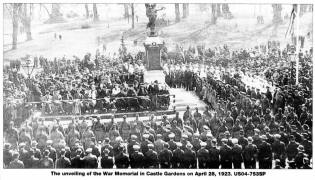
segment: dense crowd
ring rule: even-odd
[[[44,115],[56,115],[60,114],[77,115],[111,112],[111,110],[124,111],[135,111],[148,110],[167,109],[169,105],[169,93],[167,87],[163,84],[156,81],[151,83],[144,83],[143,79],[144,67],[141,59],[137,59],[137,55],[134,59],[124,61],[114,58],[110,58],[96,53],[95,58],[88,54],[81,60],[76,57],[72,59],[63,58],[58,60],[50,61],[42,57],[34,57],[34,68],[42,69],[31,77],[27,77],[18,72],[23,68],[18,62],[5,69],[4,94],[4,118],[7,123],[11,120],[19,122],[18,124],[29,117],[32,112],[39,111]]]
[[[208,104],[204,112],[199,112],[198,108],[193,110],[188,106],[182,117],[176,112],[175,118],[165,115],[159,121],[152,114],[146,122],[139,120],[139,114],[135,119],[130,121],[124,116],[122,122],[117,122],[113,115],[110,122],[101,122],[99,117],[88,117],[80,121],[75,118],[65,128],[57,118],[50,127],[41,118],[32,117],[18,128],[12,120],[5,130],[4,161],[4,168],[162,168],[237,169],[243,168],[250,169],[274,169],[289,168],[308,169],[312,168],[312,86],[312,79],[309,75],[312,71],[311,55],[301,54],[301,80],[297,86],[283,80],[287,72],[280,69],[282,64],[269,59],[274,56],[282,59],[278,53],[272,53],[254,56],[245,50],[234,52],[228,59],[228,48],[224,47],[222,53],[214,52],[214,61],[207,61],[208,65],[191,64],[175,65],[165,64],[166,83],[171,87],[182,88],[194,92]],[[259,88],[251,87],[242,80],[243,76],[259,76],[263,79],[268,79],[267,73],[258,74],[268,67],[281,75],[270,80],[261,92]],[[85,79],[88,86],[92,89],[95,78],[91,80],[83,76],[76,79],[81,81]],[[82,66],[81,74],[90,74],[89,63]],[[40,96],[33,95],[25,97],[40,100]],[[53,91],[53,86],[47,86],[44,90]],[[132,85],[139,80],[131,80]],[[275,86],[271,91],[270,83]],[[75,74],[75,68],[69,75]],[[283,58],[284,62],[288,63],[287,59]],[[117,78],[112,81],[118,83]],[[108,76],[116,73],[107,73]],[[308,80],[302,80],[308,76]]]

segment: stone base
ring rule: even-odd
[[[165,83],[165,76],[162,70],[153,70],[149,71],[146,71],[144,74],[144,82],[146,83],[150,83],[155,81],[156,80],[160,83]]]

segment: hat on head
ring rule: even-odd
[[[170,138],[174,138],[175,136],[176,135],[172,133],[167,136]]]
[[[138,145],[133,145],[133,149],[135,150],[139,150],[140,148],[140,146]]]
[[[262,135],[260,138],[263,140],[267,140],[267,136],[266,135]]]
[[[87,148],[86,151],[86,153],[92,153],[92,148]]]
[[[143,138],[148,139],[149,138],[149,134],[145,134],[144,133]]]
[[[207,143],[202,141],[201,143],[200,141],[200,146],[203,147],[204,147],[208,144]]]
[[[221,141],[227,143],[228,141],[228,139],[224,138],[222,138]]]
[[[194,146],[190,143],[187,143],[186,146],[188,148],[192,148]]]
[[[46,144],[52,144],[53,143],[52,140],[48,140],[47,139]]]
[[[238,144],[238,139],[234,138],[231,140],[233,144]]]
[[[253,142],[253,138],[252,137],[248,137],[248,141]]]
[[[176,142],[177,147],[182,147],[182,143],[180,142]]]
[[[211,133],[209,131],[206,135],[207,138],[212,138],[213,137]]]
[[[135,135],[131,135],[131,139],[135,140],[136,138],[137,140],[137,136]]]
[[[209,130],[209,128],[206,124],[205,126],[204,124],[203,129],[208,130]]]
[[[273,136],[277,139],[280,139],[281,137],[281,135],[280,134],[276,134]]]
[[[153,149],[154,147],[154,146],[151,142],[149,145],[148,143],[148,148]]]
[[[298,149],[298,151],[304,152],[304,146],[303,145],[299,145],[297,149]]]
[[[182,138],[186,138],[187,140],[188,136],[187,134],[183,134],[182,137]]]

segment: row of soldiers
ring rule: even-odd
[[[85,149],[77,143],[74,148],[57,150],[51,146],[52,142],[48,139],[46,148],[42,151],[36,147],[37,143],[33,142],[31,147],[27,146],[23,142],[19,146],[19,151],[10,151],[10,144],[5,144],[4,149],[4,168],[10,168],[14,169],[21,168],[99,168],[164,168],[177,168],[222,169],[240,169],[245,167],[247,169],[253,169],[257,168],[257,162],[260,169],[282,168],[286,166],[284,157],[286,153],[289,155],[288,160],[289,168],[296,168],[311,169],[309,159],[305,153],[304,146],[296,144],[294,136],[290,136],[290,143],[286,146],[280,139],[282,135],[276,134],[273,144],[268,143],[268,138],[265,134],[260,137],[261,144],[256,146],[252,137],[236,139],[237,138],[225,138],[221,139],[221,145],[217,145],[217,139],[212,137],[211,133],[207,133],[207,137],[206,141],[201,141],[196,133],[191,141],[185,134],[180,141],[174,141],[175,134],[172,133],[168,135],[169,141],[164,141],[161,134],[157,134],[157,138],[154,142],[149,139],[152,134],[144,134],[141,142],[136,135],[132,135],[129,143],[119,142],[111,142],[109,138],[105,138],[104,143],[100,146],[96,146],[92,143],[90,148]],[[275,166],[271,165],[274,158]]]
[[[10,154],[10,146],[13,138],[17,136],[20,144],[20,160],[29,167],[27,160],[24,162],[22,157],[28,157],[28,151],[35,148],[39,155],[44,153],[48,149],[55,166],[60,153],[65,149],[66,153],[65,157],[71,159],[75,156],[78,149],[86,153],[92,148],[92,154],[99,158],[106,148],[109,152],[108,155],[113,161],[117,168],[127,168],[132,162],[134,152],[142,153],[144,157],[150,152],[154,158],[150,159],[142,166],[154,168],[162,167],[183,168],[233,168],[240,168],[243,163],[245,168],[257,168],[256,163],[258,160],[259,168],[271,168],[272,160],[279,161],[279,167],[286,167],[286,162],[301,168],[312,156],[312,151],[311,134],[303,124],[302,130],[297,130],[296,126],[281,123],[280,125],[274,120],[268,123],[257,121],[255,115],[249,120],[242,114],[236,118],[235,124],[233,118],[229,115],[223,120],[218,120],[215,113],[212,115],[209,111],[209,107],[202,115],[197,108],[193,115],[188,107],[181,120],[177,112],[175,118],[169,118],[164,115],[161,122],[151,118],[149,123],[145,124],[141,121],[137,120],[135,123],[123,121],[119,128],[114,120],[108,124],[103,124],[98,120],[90,126],[85,122],[85,129],[80,127],[80,133],[75,127],[79,125],[72,121],[69,125],[70,131],[59,131],[60,127],[52,130],[48,137],[43,131],[43,126],[41,126],[37,138],[31,138],[27,139],[24,132],[19,136],[16,129],[6,132],[6,142],[10,142],[5,150],[7,152],[5,156],[7,167],[12,160]],[[213,150],[218,153],[216,155],[210,154]],[[152,160],[154,165],[147,166]],[[186,157],[189,157],[187,161],[183,162]],[[22,156],[22,151],[27,154]],[[36,157],[41,160],[41,155]],[[81,159],[86,155],[80,155]],[[66,141],[63,145],[61,141]],[[99,142],[104,142],[101,146]],[[16,135],[12,136],[13,131]],[[215,157],[216,164],[213,159]]]

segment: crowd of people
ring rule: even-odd
[[[312,76],[308,76],[312,73],[312,53],[301,54],[301,69],[299,85],[294,85],[283,78],[287,72],[280,70],[281,62],[288,63],[287,59],[275,52],[261,55],[243,50],[226,53],[229,49],[225,46],[222,54],[215,52],[211,60],[205,60],[207,65],[200,65],[195,63],[178,65],[166,64],[164,68],[166,76],[165,81],[171,88],[184,88],[189,91],[193,91],[208,104],[204,112],[199,112],[198,108],[193,110],[188,106],[182,117],[178,111],[174,117],[164,115],[160,121],[152,115],[145,121],[141,121],[138,114],[133,120],[129,120],[124,116],[122,122],[118,122],[113,116],[110,122],[101,122],[100,117],[91,116],[81,120],[74,118],[66,127],[60,124],[60,119],[56,119],[49,128],[42,118],[33,116],[19,126],[16,121],[10,121],[4,132],[5,139],[3,160],[5,168],[162,168],[239,169],[243,168],[250,169],[269,169],[273,168],[312,169]],[[48,75],[42,74],[31,80],[16,78],[20,76],[9,71],[9,80],[15,85],[17,81],[21,86],[12,86],[22,93],[26,88],[33,87],[38,90],[24,91],[31,93],[23,98],[29,98],[33,101],[43,101],[41,92],[53,93],[57,100],[62,100],[58,87],[58,82],[68,82],[67,78],[72,77],[80,83],[60,88],[68,90],[68,97],[71,93],[67,87],[77,89],[78,86],[92,89],[84,91],[95,91],[96,86],[108,87],[109,84],[128,84],[126,79],[122,80],[112,72],[105,72],[100,80],[93,75],[99,75],[88,55],[77,68],[72,69],[67,67],[56,76],[52,76],[53,82],[47,83],[42,83]],[[268,82],[263,89],[251,87],[242,80],[242,76],[250,74],[256,77],[260,76]],[[267,68],[275,70],[280,75],[268,80],[268,73],[260,73]],[[141,77],[134,76],[130,81],[133,89],[138,88],[137,83],[141,85]],[[34,108],[43,108],[45,103],[42,103]],[[110,92],[111,96],[115,92],[116,85]],[[279,57],[280,61],[271,60]],[[140,90],[136,95],[141,96]],[[61,109],[60,105],[53,105]],[[229,59],[228,54],[233,54]]]
[[[165,84],[156,81],[151,83],[144,83],[143,77],[144,71],[144,67],[141,59],[134,59],[126,61],[119,61],[119,58],[111,58],[96,53],[95,58],[88,54],[81,60],[76,57],[73,59],[62,58],[58,60],[50,61],[43,57],[35,57],[33,61],[35,69],[42,69],[31,77],[24,76],[21,72],[21,62],[12,64],[5,69],[4,86],[4,108],[6,124],[11,120],[21,122],[26,119],[33,111],[39,111],[44,115],[80,115],[98,113],[107,113],[113,110],[120,112],[150,110],[167,109],[170,103],[169,92]]]

